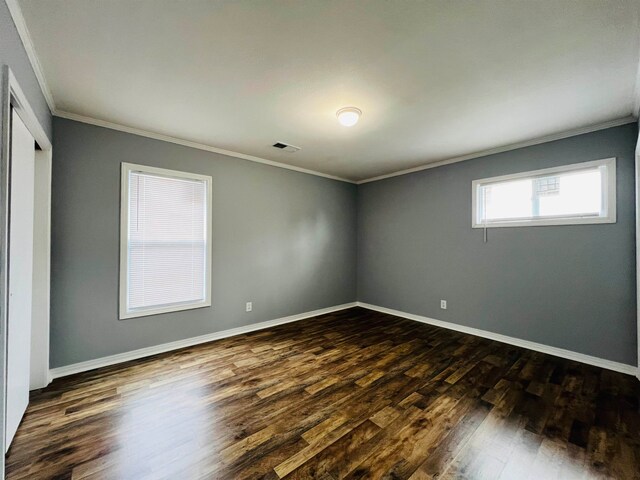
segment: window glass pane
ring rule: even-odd
[[[139,172],[129,172],[128,276],[127,295],[127,310],[146,309],[170,305],[197,303],[205,300],[207,248],[206,205],[207,185],[205,181],[160,176]]]
[[[532,208],[532,179],[526,179],[524,180],[516,180],[493,184],[483,187],[484,193],[484,210],[486,220],[510,219],[531,217],[533,213]]]
[[[586,171],[562,174],[553,177],[557,186],[554,190],[539,193],[539,216],[580,215],[598,215],[601,208],[601,173],[599,169],[594,169]]]

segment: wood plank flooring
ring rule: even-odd
[[[593,478],[640,479],[640,382],[635,378],[503,344],[357,308],[59,379],[35,394],[7,458],[7,479],[154,479],[412,479],[580,479]]]

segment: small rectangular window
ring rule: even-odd
[[[121,241],[120,262],[120,318],[122,319],[202,307],[211,305],[210,293],[211,261],[211,177],[151,167],[122,163]]]
[[[616,167],[615,158],[611,158],[540,170],[472,181],[473,216],[472,227],[476,228],[607,223],[616,223]]]

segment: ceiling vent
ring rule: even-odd
[[[300,150],[302,148],[295,146],[291,145],[280,142],[278,142],[272,145],[276,148],[290,153],[294,153]]]

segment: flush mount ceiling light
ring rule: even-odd
[[[346,107],[337,111],[336,115],[341,125],[348,127],[350,127],[356,124],[362,114],[361,110],[355,107]]]

